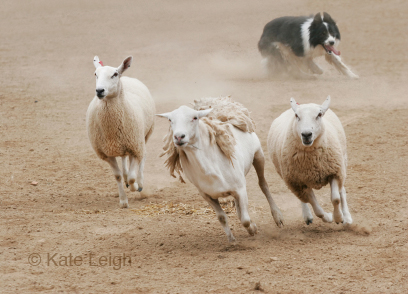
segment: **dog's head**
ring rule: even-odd
[[[335,22],[328,13],[324,12],[322,16],[319,12],[315,15],[309,29],[310,31],[310,39],[309,39],[311,46],[316,47],[320,45],[325,49],[328,54],[332,54],[340,55],[340,52],[335,48],[340,42],[340,33],[338,28]]]

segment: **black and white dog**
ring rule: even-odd
[[[270,74],[279,74],[283,72],[288,72],[300,77],[308,76],[307,73],[318,74],[323,74],[322,69],[312,60],[316,57],[325,55],[326,61],[335,66],[337,70],[351,78],[359,78],[341,60],[340,53],[336,48],[340,41],[340,32],[335,22],[328,13],[324,12],[322,16],[319,12],[314,16],[306,17],[302,16],[298,17],[281,17],[273,20],[266,25],[258,45],[259,50]]]

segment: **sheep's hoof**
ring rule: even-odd
[[[140,187],[138,188],[138,192],[141,192],[143,189],[144,188]]]
[[[129,207],[127,199],[126,201],[120,202],[120,208],[128,208]]]
[[[345,215],[343,219],[343,225],[348,225],[352,224],[353,221],[350,215]]]
[[[130,190],[133,192],[138,190],[138,187],[136,183],[136,185],[134,184],[130,184]]]
[[[284,220],[282,215],[279,209],[278,211],[274,212],[272,212],[272,215],[276,224],[279,228],[282,228],[284,225]]]
[[[228,236],[228,241],[231,243],[236,241],[235,237],[231,234],[232,235]]]
[[[322,218],[323,222],[329,223],[333,222],[333,217],[332,213],[325,213]]]
[[[308,225],[313,223],[313,219],[307,219],[307,220],[304,222]]]
[[[250,226],[247,229],[248,233],[252,236],[253,236],[258,233],[258,230],[256,224],[251,222]]]

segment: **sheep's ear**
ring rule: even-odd
[[[291,98],[290,101],[291,106],[294,112],[296,113],[298,106],[299,105],[294,98]]]
[[[207,116],[213,109],[214,108],[209,108],[209,109],[198,111],[198,116],[199,118]]]
[[[95,56],[93,60],[93,63],[96,69],[102,66],[102,64],[101,64],[98,56]]]
[[[133,58],[134,57],[130,56],[126,58],[123,62],[118,68],[118,73],[121,74],[128,68],[129,68],[132,62]]]
[[[314,17],[313,21],[314,23],[318,23],[323,22],[322,19],[320,11],[319,13],[317,13]]]
[[[330,105],[331,99],[330,94],[326,99],[321,106],[321,109],[323,114],[328,110]]]
[[[155,115],[157,116],[166,118],[170,120],[171,118],[170,119],[171,113],[172,112],[167,112],[169,113],[157,114]]]

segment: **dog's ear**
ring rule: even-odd
[[[327,12],[323,12],[323,21],[328,23],[331,22],[335,23],[335,22]]]
[[[320,11],[319,13],[317,13],[314,17],[313,22],[315,23],[319,23],[323,22],[322,19]]]

